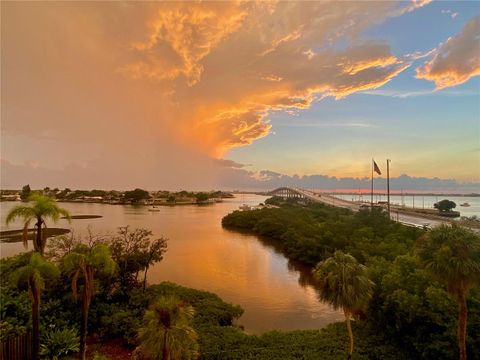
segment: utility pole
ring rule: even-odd
[[[387,205],[389,217],[390,219],[390,192],[389,175],[389,164],[391,160],[389,159],[387,159]]]
[[[373,209],[373,195],[374,183],[373,172],[373,168],[374,164],[373,166],[374,161],[372,157],[372,161],[371,168],[372,166],[371,173],[371,212]]]

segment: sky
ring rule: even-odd
[[[416,1],[214,2],[1,2],[1,188],[18,188],[28,183],[35,187],[126,189],[137,187],[152,189],[266,189],[284,185],[306,186],[327,189],[368,188],[373,157],[385,176],[386,158],[391,159],[390,173],[396,187],[415,190],[480,192],[480,5],[476,1]]]

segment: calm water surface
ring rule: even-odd
[[[60,203],[74,215],[88,214],[102,215],[102,218],[83,220],[72,220],[71,226],[64,220],[60,220],[56,226],[71,228],[78,234],[84,233],[89,225],[94,233],[113,233],[118,226],[141,227],[151,229],[156,236],[163,236],[169,239],[168,250],[163,261],[149,270],[148,283],[156,283],[168,280],[185,286],[214,292],[228,302],[241,305],[245,312],[238,322],[243,325],[248,333],[259,333],[274,329],[315,329],[343,319],[343,315],[318,301],[316,291],[309,283],[309,274],[291,263],[271,246],[255,236],[238,233],[221,228],[221,218],[237,208],[243,203],[254,205],[264,201],[266,197],[254,195],[239,195],[234,199],[229,199],[222,203],[203,206],[190,206],[160,207],[160,212],[149,212],[146,207],[81,203]],[[0,248],[2,258],[23,251],[21,243],[1,243]],[[1,202],[1,229],[6,230],[5,217],[10,208],[18,204],[14,202]],[[21,229],[21,222],[10,224],[9,229]]]
[[[452,196],[444,195],[432,196],[414,195],[416,196],[408,195],[391,195],[390,198],[392,204],[400,205],[404,205],[407,207],[413,207],[421,209],[434,209],[434,204],[442,200],[447,199],[456,203],[455,211],[459,211],[461,216],[465,216],[469,217],[475,215],[480,217],[480,197],[464,196]],[[354,195],[341,195],[339,194],[335,196],[341,199],[352,201],[358,201],[358,200],[370,202],[370,194],[363,194],[362,196]],[[374,201],[386,201],[387,197],[384,195],[374,195]],[[471,206],[465,207],[459,205],[467,203]]]

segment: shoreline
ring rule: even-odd
[[[94,204],[117,205],[127,205],[147,207],[151,207],[153,204],[136,203],[124,202],[115,202],[101,201],[97,201],[87,200],[89,201],[81,200],[67,200],[57,199],[56,201],[60,203],[90,203]],[[188,202],[166,203],[157,203],[153,206],[166,206],[187,205],[213,205],[222,201],[206,202],[195,202]],[[18,200],[8,200],[2,199],[0,202],[16,202],[21,203],[24,201]]]

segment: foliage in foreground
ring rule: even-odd
[[[421,267],[414,255],[415,243],[426,231],[395,223],[379,211],[362,211],[354,213],[341,209],[318,204],[303,206],[291,201],[274,200],[281,208],[234,212],[223,218],[222,223],[225,227],[247,231],[267,237],[264,241],[267,245],[272,245],[291,259],[300,261],[313,267],[319,262],[331,256],[335,250],[341,250],[351,254],[369,269],[369,276],[375,284],[373,296],[366,314],[366,320],[378,334],[384,333],[398,347],[408,352],[413,359],[458,359],[458,350],[455,331],[457,322],[455,298],[448,293],[446,288]],[[480,359],[480,303],[480,292],[473,288],[467,300],[469,314],[467,330],[467,351],[469,359]]]
[[[354,214],[344,210],[327,208],[322,206],[301,207],[287,202],[282,208],[235,213],[224,220],[225,225],[266,235],[290,257],[312,265],[332,255],[336,248],[351,253],[370,269],[369,275],[376,285],[365,320],[354,322],[355,350],[352,359],[455,359],[457,355],[455,335],[456,313],[455,300],[419,266],[412,252],[415,241],[424,231],[393,223],[380,214],[365,212]],[[347,333],[344,323],[332,324],[324,329],[285,332],[275,331],[258,336],[246,334],[233,324],[244,312],[240,307],[225,303],[215,294],[183,287],[170,283],[150,286],[143,291],[141,282],[137,279],[135,267],[126,266],[123,278],[133,279],[132,286],[125,289],[119,276],[120,267],[117,262],[116,274],[98,276],[95,283],[96,295],[92,300],[88,322],[88,330],[104,339],[122,338],[131,349],[139,345],[137,335],[146,309],[161,296],[173,296],[194,307],[193,327],[198,334],[200,359],[257,359],[261,360],[282,359],[341,359],[347,356]],[[19,289],[9,280],[14,272],[28,263],[30,255],[26,253],[0,260],[0,326],[3,336],[21,333],[31,326],[30,314],[31,307],[26,289]],[[80,312],[70,290],[71,279],[64,273],[42,292],[40,333],[45,334],[52,328],[80,328]],[[480,346],[480,293],[473,288],[467,301],[469,310],[468,336],[467,340],[469,359],[480,359],[480,355],[475,350]],[[123,254],[121,249],[115,260],[134,255]],[[71,251],[67,244],[57,247],[67,252]]]
[[[57,267],[53,264],[47,261],[37,252],[32,252],[27,264],[17,269],[12,275],[12,281],[19,286],[27,284],[28,292],[32,305],[32,359],[38,359],[40,347],[40,311],[41,293],[45,286],[45,279],[58,277],[60,273]]]
[[[247,335],[236,329],[229,329],[218,333],[216,342],[212,335],[211,339],[215,346],[210,347],[204,346],[200,359],[209,360],[296,360],[300,359],[309,360],[331,360],[346,359],[348,351],[348,340],[344,323],[336,323],[319,330],[273,331],[258,336],[254,335]],[[400,349],[389,344],[387,339],[376,333],[364,322],[353,323],[353,331],[357,334],[355,351],[352,356],[353,360],[402,360],[413,359]]]
[[[63,329],[59,329],[53,330],[47,333],[43,338],[43,339],[40,351],[40,355],[53,360],[61,359],[64,356],[71,353],[75,353],[80,350],[79,345],[80,339],[78,333],[78,331],[74,329],[65,328]]]
[[[319,284],[320,299],[330,305],[336,310],[343,309],[349,338],[349,359],[351,358],[354,346],[354,341],[353,332],[351,326],[351,319],[355,314],[366,309],[372,296],[374,284],[368,277],[367,269],[364,265],[358,264],[357,260],[352,256],[348,254],[344,254],[341,250],[337,250],[332,257],[318,263],[313,273]]]
[[[480,286],[480,237],[471,230],[455,225],[450,226],[442,225],[428,232],[421,238],[417,242],[416,254],[419,259],[421,264],[430,275],[445,285],[448,292],[457,302],[458,308],[458,319],[457,332],[460,360],[466,360],[467,312],[467,298],[471,289]]]
[[[192,326],[194,311],[193,307],[187,303],[173,296],[162,296],[155,301],[144,314],[142,327],[138,331],[138,338],[140,343],[136,351],[146,355],[153,360],[179,359],[190,360],[194,360],[198,358],[198,335]]]
[[[199,336],[199,349],[200,359],[206,360],[223,359],[241,360],[246,359],[268,360],[277,359],[293,360],[300,359],[321,359],[330,360],[342,358],[347,354],[347,337],[344,323],[333,324],[322,330],[309,330],[285,332],[275,331],[258,336],[246,334],[233,324],[244,312],[240,307],[226,303],[213,293],[183,287],[172,283],[165,282],[147,287],[144,293],[140,287],[131,289],[127,301],[124,295],[118,296],[114,293],[104,293],[106,288],[99,282],[97,295],[92,302],[89,319],[89,331],[98,335],[104,339],[123,338],[133,349],[137,344],[137,332],[141,325],[141,320],[146,308],[160,297],[167,295],[176,297],[182,301],[191,305],[195,311],[193,326]],[[80,318],[77,306],[71,295],[70,283],[67,277],[63,275],[49,291],[44,291],[41,309],[41,328],[45,334],[49,328],[79,328]],[[356,350],[352,359],[374,359],[399,360],[408,358],[379,335],[374,333],[365,322],[354,322],[353,329],[356,335]],[[4,289],[9,288],[9,295],[2,291],[2,323],[13,322],[24,328],[29,326],[30,305],[26,291],[17,292],[3,275],[0,281]],[[27,256],[21,254],[14,257],[0,260],[0,267],[5,274],[10,273],[26,262]],[[14,299],[23,299],[13,306]]]
[[[50,219],[56,222],[63,216],[70,220],[70,213],[65,209],[58,206],[55,200],[51,197],[33,193],[28,197],[29,205],[18,205],[12,208],[7,215],[6,220],[7,225],[17,218],[22,218],[24,224],[23,233],[23,242],[26,249],[27,247],[27,236],[30,225],[33,221],[35,235],[33,241],[34,250],[38,252],[43,256],[47,242],[46,225],[46,219]]]

